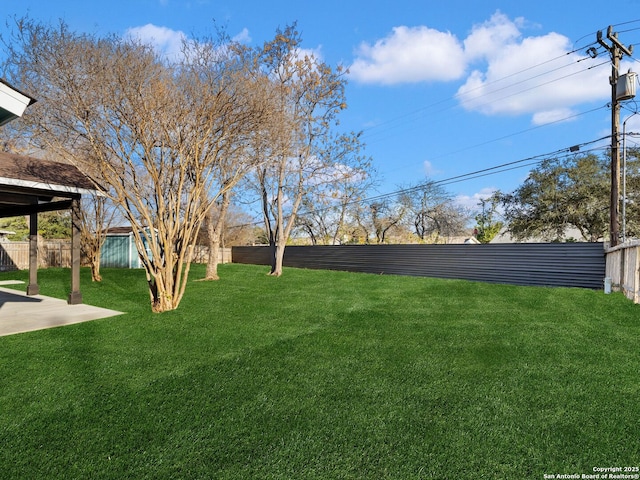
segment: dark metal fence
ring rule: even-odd
[[[601,289],[605,275],[605,254],[603,243],[531,243],[525,244],[448,245],[356,245],[334,246],[288,246],[285,251],[284,266],[383,274],[391,274],[469,280],[519,285],[579,287]],[[270,265],[270,247],[232,247],[232,262],[237,263]]]

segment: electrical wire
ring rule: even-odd
[[[501,101],[521,94],[565,79],[585,72],[609,63],[608,59],[607,61],[587,67],[583,69],[533,86],[501,97]],[[551,70],[506,86],[498,89],[487,92],[477,97],[480,98],[496,94],[502,91],[512,88],[517,85],[529,82],[533,79],[541,77],[571,66],[587,58],[583,58],[571,63]],[[369,144],[375,144],[394,135],[388,131],[394,128],[399,128],[403,124],[397,124],[390,129],[385,130],[385,136],[377,136],[373,135],[373,140],[371,140],[372,134],[363,133],[362,138]],[[496,101],[492,100],[475,106],[473,108],[480,108],[485,107]],[[450,106],[433,113],[440,113],[454,107]],[[445,100],[432,104],[432,107],[446,102],[449,100]],[[461,99],[471,91],[453,98]],[[373,128],[377,128],[384,124],[380,124],[375,127],[370,127],[369,132]],[[477,87],[473,91],[484,87]],[[497,83],[497,81],[491,83]],[[391,123],[391,121],[385,123]]]
[[[537,165],[550,158],[564,158],[576,155],[577,149],[583,154],[600,150],[604,147],[596,147],[582,151],[582,147],[597,143],[610,138],[610,136],[604,136],[597,139],[547,153],[528,157],[521,159],[466,173],[440,180],[423,182],[415,186],[364,198],[340,203],[321,208],[299,212],[297,216],[302,216],[329,211],[336,208],[365,203],[370,203],[420,191],[428,186],[435,185],[444,186],[452,184],[498,174],[521,168]],[[237,228],[260,225],[262,220],[249,223],[230,226],[227,228]]]
[[[340,204],[342,206],[367,202],[372,202],[418,191],[428,185],[446,185],[497,174],[516,169],[536,165],[548,158],[565,153],[575,154],[572,146],[570,149],[562,149],[546,154],[529,157],[437,181],[428,181],[417,186]],[[596,44],[598,42],[592,42],[583,47],[576,48],[562,55],[524,69],[470,90],[464,94],[444,99],[377,125],[367,128],[363,130],[363,139],[372,136],[371,132],[388,125],[396,123],[395,129],[399,126],[397,123],[435,107],[460,98],[473,92],[504,81],[508,79],[542,66],[548,64]],[[588,59],[590,57],[583,57],[567,64],[550,70],[520,81],[486,93],[478,97],[495,94],[563,69]],[[508,135],[454,152],[448,152],[446,156],[524,133],[533,130],[608,107],[607,105],[561,119]],[[609,63],[609,60],[532,87],[514,93],[504,98],[508,98],[585,72]],[[337,207],[333,205],[322,209],[300,212],[299,216],[325,211]],[[575,147],[581,147],[601,141],[611,137],[605,136],[593,141],[584,143]],[[235,228],[242,226],[259,225],[261,221],[252,223],[230,227]],[[640,21],[640,20],[627,21],[616,25],[623,25]],[[596,49],[597,55],[604,50],[601,46]],[[585,151],[590,152],[603,148],[599,147]],[[640,27],[621,32],[640,30]],[[493,102],[488,102],[480,106],[487,105]],[[454,107],[448,106],[443,111]],[[636,58],[631,57],[634,61],[638,62]],[[581,37],[578,41],[585,37]]]
[[[513,168],[504,169],[507,167],[512,167],[515,165],[522,164],[538,159],[532,164],[539,163],[545,159],[556,156],[560,154],[569,152],[573,154],[572,149],[579,148],[610,138],[610,136],[605,136],[600,138],[568,148],[561,149],[545,154],[537,155],[514,161],[459,175],[438,181],[431,181],[417,186],[388,193],[374,198],[387,197],[391,197],[406,193],[410,193],[418,191],[428,184],[443,184],[457,183],[463,180],[469,180],[481,177],[487,176],[488,172],[493,172],[490,174],[501,173],[505,169],[504,171],[512,170]],[[519,168],[525,165],[520,165]]]
[[[370,127],[363,129],[363,138],[367,138],[371,136],[371,132],[389,125],[397,123],[405,119],[416,115],[438,106],[455,100],[459,101],[466,96],[470,96],[474,92],[505,81],[510,78],[518,76],[529,71],[566,57],[592,45],[594,45],[598,42],[593,42],[579,49],[575,49],[558,56],[518,71],[469,90],[463,94],[454,96],[440,100],[431,104]],[[590,57],[584,57],[559,67],[539,74],[533,77],[511,84],[505,86],[499,89],[492,90],[478,97],[479,98],[488,95],[498,93],[503,90],[514,87],[514,86],[551,73],[555,71],[570,67],[575,64],[588,59]],[[455,104],[438,111],[437,113],[453,108]],[[559,80],[566,78],[562,76]],[[589,68],[584,70],[586,72]]]
[[[430,157],[430,161],[436,160],[475,149],[476,148],[524,134],[536,130],[544,128],[551,125],[565,122],[572,119],[598,111],[610,108],[609,103],[604,105],[587,111],[581,112],[549,122],[505,135],[472,145],[456,150],[452,150],[437,156]],[[394,169],[393,171],[398,171],[398,169]]]

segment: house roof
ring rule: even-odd
[[[111,227],[106,230],[106,234],[109,235],[127,235],[133,232],[133,227],[131,226],[117,226],[115,227]]]
[[[83,193],[96,190],[95,186],[92,181],[73,165],[3,152],[0,152],[0,187],[7,186],[19,186],[54,192]]]
[[[66,203],[58,201],[54,202],[54,198],[70,199],[77,198],[82,194],[95,192],[96,188],[90,179],[72,165],[8,153],[0,151],[0,217],[4,217],[31,214],[37,211],[44,211],[67,208]]]

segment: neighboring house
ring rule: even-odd
[[[3,242],[9,242],[8,236],[13,235],[15,235],[15,232],[6,230],[0,230],[0,243]]]
[[[514,239],[506,227],[503,227],[499,233],[489,242],[493,244],[498,243],[547,243],[550,241],[538,237],[525,239],[520,241]],[[568,228],[565,233],[563,241],[581,242],[585,242],[579,230],[575,228]]]

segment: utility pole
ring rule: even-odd
[[[620,174],[619,129],[620,105],[618,101],[617,94],[618,73],[620,60],[625,54],[631,57],[632,53],[632,46],[627,47],[620,43],[617,37],[617,33],[613,32],[613,27],[609,26],[607,32],[607,39],[612,43],[609,44],[603,40],[603,36],[601,31],[597,31],[597,40],[610,54],[612,62],[612,72],[610,78],[611,89],[612,93],[611,108],[611,179],[610,206],[610,246],[617,246],[619,239],[619,208],[620,196],[619,192]]]

